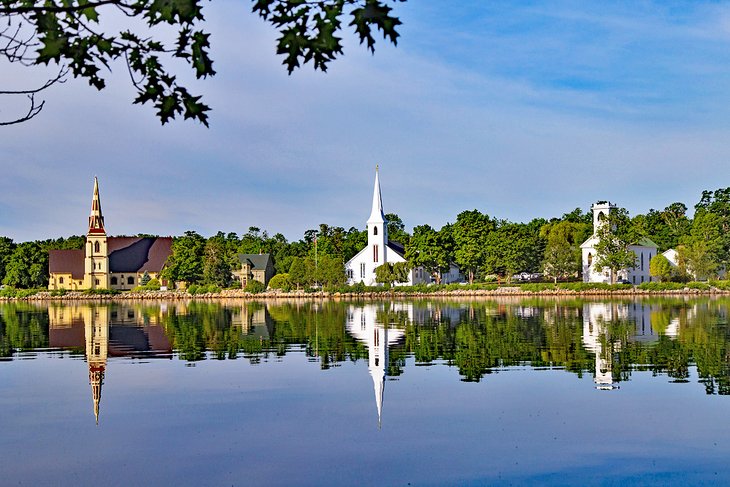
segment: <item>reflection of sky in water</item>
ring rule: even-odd
[[[591,372],[580,377],[560,369],[536,370],[526,366],[503,368],[484,376],[481,382],[462,382],[458,370],[440,363],[417,367],[409,357],[400,376],[386,378],[382,429],[377,429],[372,371],[368,359],[341,362],[326,371],[294,346],[283,358],[272,354],[254,366],[247,359],[198,361],[193,366],[179,359],[136,359],[112,357],[107,360],[99,426],[94,423],[87,362],[63,352],[39,353],[34,360],[14,360],[0,363],[0,469],[4,483],[100,485],[407,485],[536,483],[586,485],[605,479],[618,483],[632,481],[659,485],[668,482],[717,483],[730,477],[726,459],[730,449],[730,425],[726,420],[729,397],[706,395],[692,366],[688,384],[671,383],[668,377],[634,370],[617,392],[595,391]],[[355,313],[354,325],[362,319]]]
[[[690,475],[702,469],[712,481],[714,472],[730,475],[725,459],[730,447],[726,397],[706,396],[687,385],[652,379],[650,372],[635,373],[618,394],[603,394],[590,387],[590,376],[580,380],[560,370],[540,371],[520,367],[489,375],[482,383],[461,383],[454,369],[442,366],[414,367],[410,359],[398,381],[388,381],[383,427],[378,431],[373,419],[373,387],[364,362],[347,363],[323,372],[301,353],[290,353],[281,361],[270,361],[254,366],[243,360],[200,362],[189,368],[179,361],[136,362],[113,358],[108,365],[99,427],[94,425],[84,361],[54,358],[4,363],[0,369],[2,468],[6,482],[95,484],[210,484],[214,485],[399,483],[496,482],[530,479],[563,483],[570,474],[577,484],[592,480],[597,472],[619,475]]]

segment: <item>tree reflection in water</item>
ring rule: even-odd
[[[74,329],[102,309],[112,327],[108,339],[118,341],[109,348],[127,356],[144,355],[175,357],[184,361],[245,359],[253,364],[283,356],[292,351],[302,351],[324,370],[346,361],[369,360],[372,375],[376,366],[370,359],[375,350],[356,323],[366,317],[366,326],[388,334],[388,344],[376,361],[385,378],[404,374],[409,357],[415,365],[445,365],[457,368],[462,381],[479,382],[489,374],[514,366],[563,369],[580,377],[589,372],[599,389],[611,389],[630,378],[633,371],[647,370],[679,382],[689,380],[692,365],[709,395],[730,393],[730,339],[727,322],[729,299],[716,299],[574,300],[505,298],[474,300],[424,300],[368,302],[304,301],[299,300],[264,303],[255,301],[94,304],[59,304],[5,303],[0,305],[0,355],[6,359],[47,347],[69,349],[72,353],[90,355],[82,334],[70,341]]]

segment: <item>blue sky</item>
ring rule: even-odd
[[[107,228],[111,234],[154,233],[173,236],[191,228],[207,236],[219,230],[242,233],[252,225],[296,239],[320,224],[363,227],[369,213],[374,167],[380,163],[384,208],[400,215],[408,227],[426,223],[439,228],[463,210],[476,208],[496,217],[517,221],[558,216],[579,206],[586,211],[595,200],[609,199],[637,214],[678,201],[693,207],[703,190],[730,186],[727,163],[730,156],[730,2],[571,1],[509,2],[415,0],[394,6],[403,23],[398,48],[380,41],[373,57],[348,34],[344,55],[324,74],[306,67],[289,76],[275,53],[276,32],[249,12],[251,3],[224,0],[204,4],[217,76],[191,85],[213,107],[210,129],[182,120],[160,127],[150,107],[132,106],[133,93],[123,65],[115,65],[108,76],[109,88],[100,93],[75,79],[49,90],[43,114],[28,123],[1,129],[0,233],[19,241],[85,233],[94,175],[98,175]],[[22,70],[3,65],[2,88],[32,84],[48,73],[44,69]],[[0,115],[13,108],[1,99]]]

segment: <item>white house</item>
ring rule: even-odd
[[[369,286],[374,286],[378,284],[375,279],[375,270],[378,266],[388,263],[406,262],[404,248],[401,244],[388,240],[387,223],[383,209],[379,179],[379,173],[376,166],[376,171],[371,213],[367,221],[368,245],[346,263],[345,267],[348,283],[350,285],[361,282]],[[397,285],[411,285],[431,282],[430,275],[421,268],[416,268],[409,271],[407,282]]]
[[[610,212],[615,210],[616,205],[606,201],[592,204],[594,232],[592,236],[581,245],[583,282],[611,282],[611,272],[607,267],[597,271],[594,267],[594,261],[596,257],[595,247],[598,242],[597,232],[600,226],[604,224]],[[647,237],[638,242],[628,246],[629,248],[636,255],[635,266],[631,268],[622,269],[617,272],[616,281],[625,280],[633,284],[639,284],[652,280],[649,270],[649,265],[651,258],[657,255],[657,246]]]

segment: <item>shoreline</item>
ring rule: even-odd
[[[534,291],[524,290],[519,287],[504,287],[491,290],[445,290],[430,292],[398,291],[362,292],[332,292],[320,291],[316,292],[294,291],[290,292],[270,291],[254,294],[239,290],[226,290],[216,293],[191,294],[180,291],[148,291],[132,293],[128,292],[117,294],[87,294],[83,292],[68,292],[63,295],[52,295],[50,290],[23,297],[0,297],[0,302],[71,302],[84,301],[107,302],[142,301],[185,301],[231,300],[270,301],[282,299],[303,301],[328,299],[339,300],[373,300],[428,298],[483,298],[506,297],[587,297],[616,298],[664,296],[679,297],[730,296],[730,291],[716,288],[704,289],[688,288],[668,290],[624,289],[589,289],[585,290],[549,289]]]

